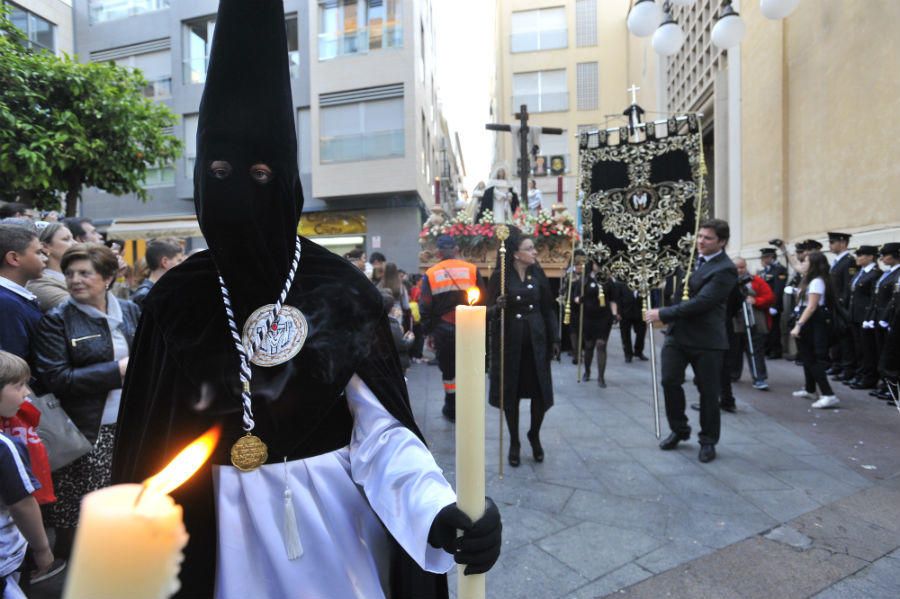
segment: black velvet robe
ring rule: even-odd
[[[177,452],[215,423],[223,425],[223,435],[210,463],[229,464],[229,449],[242,432],[238,357],[228,332],[215,266],[209,252],[194,255],[160,280],[148,296],[133,348],[123,392],[113,467],[113,483],[140,482],[161,469]],[[329,452],[349,444],[353,425],[343,388],[356,372],[395,418],[421,438],[410,408],[406,386],[378,291],[359,271],[343,259],[304,239],[301,265],[287,302],[303,310],[311,330],[302,351],[288,363],[270,368],[253,366],[252,393],[257,435],[269,445],[269,463],[309,457]],[[179,599],[202,599],[213,595],[216,557],[216,526],[211,467],[209,462],[172,496],[184,509],[185,524],[190,536],[182,566]],[[426,573],[396,543],[391,578],[393,598],[447,598],[446,576]],[[340,546],[315,549],[332,552],[340,560]]]

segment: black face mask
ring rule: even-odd
[[[290,269],[303,201],[297,162],[297,146],[290,86],[283,6],[281,0],[220,0],[209,67],[198,120],[197,153],[194,176],[194,194],[198,220],[215,262],[229,289],[237,318],[241,321],[256,308],[275,301],[280,293]]]

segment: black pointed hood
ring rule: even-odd
[[[303,202],[297,159],[297,143],[290,83],[283,0],[221,0],[216,21],[209,66],[198,118],[197,153],[194,175],[194,197],[199,223],[217,267],[229,287],[239,322],[258,307],[276,300],[288,274]],[[272,172],[269,177],[260,165],[265,165]]]

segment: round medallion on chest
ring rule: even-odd
[[[249,349],[251,345],[251,341],[261,337],[258,347],[251,360],[254,364],[265,367],[271,367],[288,361],[297,355],[304,345],[308,332],[308,324],[306,318],[300,310],[292,306],[284,305],[277,319],[266,330],[266,320],[275,306],[270,304],[259,308],[250,315],[244,326],[242,338],[245,347]]]

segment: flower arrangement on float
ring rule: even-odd
[[[424,225],[419,235],[419,243],[425,247],[435,242],[439,236],[446,235],[454,237],[461,250],[480,248],[486,246],[498,246],[494,233],[494,219],[492,212],[486,209],[476,224],[470,214],[460,211],[453,218],[447,219],[441,214],[433,214]],[[570,214],[564,209],[560,209],[551,214],[543,211],[535,215],[524,211],[517,211],[510,224],[520,229],[524,234],[534,237],[536,245],[547,245],[554,246],[563,241],[570,243],[579,238],[576,223]]]

